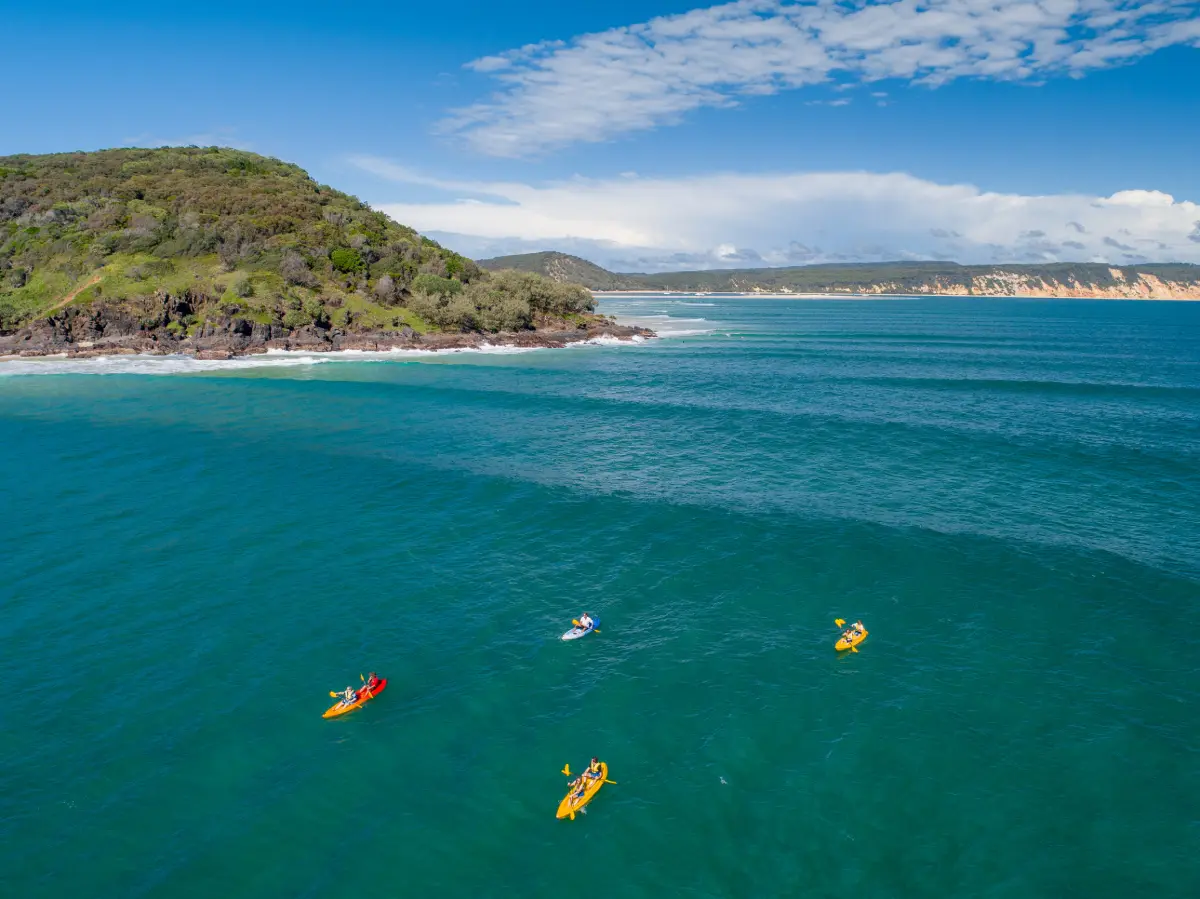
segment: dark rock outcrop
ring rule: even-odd
[[[332,328],[326,323],[289,328],[280,323],[262,323],[233,314],[197,323],[192,316],[205,298],[187,293],[177,297],[159,291],[135,307],[97,302],[89,307],[71,306],[7,335],[0,335],[0,355],[42,356],[63,354],[73,357],[136,353],[157,354],[187,354],[206,359],[221,359],[273,350],[316,352],[330,352],[342,350],[385,351],[396,348],[439,350],[496,345],[527,347],[558,347],[602,337],[625,339],[654,337],[648,329],[621,326],[599,316],[579,323],[542,319],[533,330],[490,334],[477,332],[420,334],[407,326],[394,330],[373,331]]]

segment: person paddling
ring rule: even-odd
[[[586,791],[585,775],[581,775],[572,782],[570,789],[572,798],[581,798]]]
[[[379,679],[375,672],[370,672],[365,682],[365,690],[367,694],[373,694],[379,683]]]
[[[582,629],[587,630],[593,627],[594,621],[590,615],[586,612],[581,615],[579,621],[579,625]]]
[[[357,699],[357,694],[353,687],[348,687],[340,694],[343,704],[353,704]]]

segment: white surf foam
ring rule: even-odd
[[[227,360],[200,360],[186,355],[126,355],[104,356],[81,359],[70,359],[65,356],[31,357],[0,360],[0,376],[47,374],[177,374],[253,368],[262,368],[321,364],[330,361],[315,354],[292,353],[286,358],[268,354],[238,357]]]
[[[318,353],[272,349],[264,353],[217,360],[202,360],[186,355],[158,355],[140,354],[101,356],[74,360],[64,355],[37,357],[0,357],[0,376],[67,374],[130,374],[163,375],[229,371],[264,368],[310,366],[319,364],[431,360],[441,357],[464,354],[505,355],[536,352],[549,348],[483,344],[477,347],[430,349],[393,348],[381,351],[351,350]],[[602,343],[629,344],[616,338],[598,338],[569,346],[597,345]],[[634,337],[636,343],[644,338]]]

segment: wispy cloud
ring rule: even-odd
[[[608,265],[654,269],[794,264],[823,261],[934,258],[964,262],[1101,261],[1122,264],[1146,261],[1200,261],[1200,206],[1156,191],[1128,190],[1105,197],[1082,195],[1031,196],[986,192],[965,184],[938,184],[905,174],[849,172],[711,175],[681,178],[644,178],[629,174],[607,179],[579,179],[545,184],[446,181],[419,175],[381,160],[358,159],[357,164],[384,178],[441,189],[454,198],[446,202],[376,204],[394,218],[428,233],[447,235],[448,244],[472,256],[566,247]]]
[[[674,123],[696,108],[736,105],[743,97],[768,94],[829,81],[871,83],[891,78],[934,86],[962,78],[1029,81],[1060,75],[1073,76],[1127,62],[1174,44],[1200,45],[1200,14],[1193,0],[886,0],[877,3],[864,0],[742,0],[561,41],[534,44],[472,62],[467,68],[497,80],[499,90],[487,100],[454,112],[441,126],[486,154],[516,158],[572,143],[603,141],[624,133]]]

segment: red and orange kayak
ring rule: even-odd
[[[369,689],[365,686],[356,691],[354,702],[340,701],[323,713],[323,718],[332,718],[341,716],[357,709],[386,689],[387,678],[381,678],[373,689]]]

